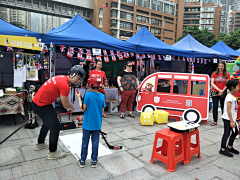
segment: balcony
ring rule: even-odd
[[[184,10],[184,13],[200,13],[202,11],[198,10],[190,10],[192,11],[188,10],[189,11]]]
[[[194,18],[195,19],[199,19],[200,17],[200,15],[190,15],[186,14],[185,16],[184,14],[184,20],[186,18],[190,18],[190,19]]]

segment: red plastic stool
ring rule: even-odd
[[[191,161],[191,156],[196,155],[194,154],[198,154],[198,157],[201,158],[200,151],[200,147],[199,132],[197,128],[195,131],[191,132],[187,132],[183,133],[184,138],[185,154],[185,161],[186,163],[190,163]],[[196,135],[196,144],[192,143],[191,142],[191,137],[192,135]],[[191,149],[192,148],[194,149]]]
[[[183,134],[174,132],[167,128],[165,129],[163,129],[156,132],[155,137],[153,148],[152,155],[150,162],[151,163],[153,163],[153,159],[158,159],[158,160],[163,162],[166,163],[168,171],[173,172],[175,171],[175,167],[178,162],[182,161],[184,165],[186,164],[184,158],[184,145]],[[162,146],[158,147],[157,146],[157,142],[159,138],[163,139],[163,143]],[[176,147],[176,142],[178,146],[179,144],[179,147]],[[161,154],[157,152],[161,151]],[[175,156],[175,154],[178,154],[178,156]]]

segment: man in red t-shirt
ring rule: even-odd
[[[70,102],[68,97],[70,90],[70,84],[76,85],[80,84],[83,80],[85,76],[85,72],[81,66],[75,64],[70,70],[68,76],[57,76],[53,77],[44,83],[33,98],[33,109],[38,116],[42,119],[43,123],[38,139],[38,144],[36,144],[35,150],[39,150],[44,149],[48,147],[48,145],[44,143],[47,133],[50,128],[49,147],[48,159],[55,159],[62,158],[66,156],[66,152],[57,151],[57,146],[60,129],[60,123],[57,117],[57,115],[52,103],[60,96],[62,104],[69,112],[74,112],[75,108]]]

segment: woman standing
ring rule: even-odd
[[[126,104],[127,106],[127,111],[129,111],[128,117],[129,116],[135,119],[135,115],[132,114],[132,108],[135,96],[136,90],[140,89],[139,88],[139,82],[136,76],[136,73],[132,71],[132,63],[131,61],[127,61],[126,65],[124,66],[124,70],[123,70],[118,74],[117,81],[119,87],[121,92],[121,106],[120,104],[121,110],[121,114],[120,118],[124,118],[124,114],[126,110]]]
[[[106,81],[106,76],[104,71],[101,70],[102,66],[102,61],[96,61],[96,69],[92,70],[90,73],[90,77],[94,74],[96,74],[101,75],[104,79],[104,85]],[[99,89],[100,92],[105,95],[104,86],[103,84],[102,88]],[[104,118],[108,118],[107,114],[106,116],[104,110],[104,108],[102,112]]]
[[[212,92],[213,110],[213,118],[214,122],[210,124],[213,126],[217,125],[218,115],[218,107],[219,101],[220,99],[221,109],[223,114],[224,103],[225,97],[223,94],[225,94],[224,92],[226,89],[226,84],[227,82],[230,78],[230,74],[227,72],[226,67],[226,63],[223,61],[222,61],[218,63],[217,70],[212,74],[211,79]]]

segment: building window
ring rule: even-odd
[[[117,8],[118,4],[119,3],[113,2],[111,3],[111,7],[113,7]]]
[[[214,13],[202,13],[201,16],[203,18],[214,18]]]
[[[151,27],[150,30],[151,33],[156,34],[161,34],[161,29],[159,28]]]
[[[117,27],[117,20],[113,19],[111,19],[110,24],[111,27]]]
[[[103,18],[103,8],[99,8],[99,17]]]
[[[158,14],[151,13],[151,16],[156,16],[154,17],[162,18],[162,15],[158,15]]]
[[[103,8],[99,8],[99,28],[100,30],[103,29]],[[88,15],[89,10],[87,13]]]
[[[127,29],[131,29],[132,31],[133,27],[133,23],[122,21],[120,21],[120,28]]]
[[[213,19],[211,20],[205,19],[201,19],[201,24],[214,24],[214,20]]]
[[[162,12],[163,2],[163,0],[152,0],[151,3],[151,9]]]
[[[108,7],[108,3],[106,3],[106,7]]]
[[[138,15],[136,15],[136,20],[137,22],[148,23],[148,19],[150,18],[144,16]]]
[[[173,40],[173,38],[168,38],[164,37],[164,39]]]
[[[172,21],[174,21],[174,18],[169,18],[171,17],[164,16],[164,19]]]
[[[123,2],[129,3],[130,4],[134,4],[134,0],[120,0]]]
[[[215,10],[215,8],[213,7],[203,7],[202,6],[201,11],[210,12],[214,12]]]
[[[151,24],[154,25],[161,26],[162,22],[163,21],[159,20],[151,18]]]
[[[118,11],[114,9],[112,9],[111,12],[111,17],[117,17],[117,13]]]
[[[133,14],[132,13],[128,13],[128,12],[121,11],[120,14],[120,18],[126,19],[129,20],[133,20]]]
[[[190,24],[190,20],[183,20],[183,24]]]
[[[137,0],[137,5],[142,7],[149,8],[149,0]]]
[[[120,30],[120,37],[124,38],[125,37],[129,38],[132,37],[133,33],[133,32],[126,31]]]
[[[131,6],[121,4],[121,9],[125,9],[131,11],[133,11],[135,9]]]
[[[193,20],[192,19],[191,24],[199,24],[199,20]]]
[[[164,29],[164,31],[173,32],[173,30]]]
[[[209,30],[214,30],[214,26],[200,26],[201,31],[202,30],[207,28]]]
[[[140,24],[136,24],[136,30],[138,31],[142,29],[144,27],[146,27],[148,30],[148,26],[147,26]]]
[[[171,24],[175,24],[172,22],[165,21],[165,23]]]
[[[140,10],[137,9],[137,12],[140,13],[149,15],[149,12],[144,11]]]
[[[117,37],[117,30],[115,29],[111,29],[110,31],[112,36]]]

